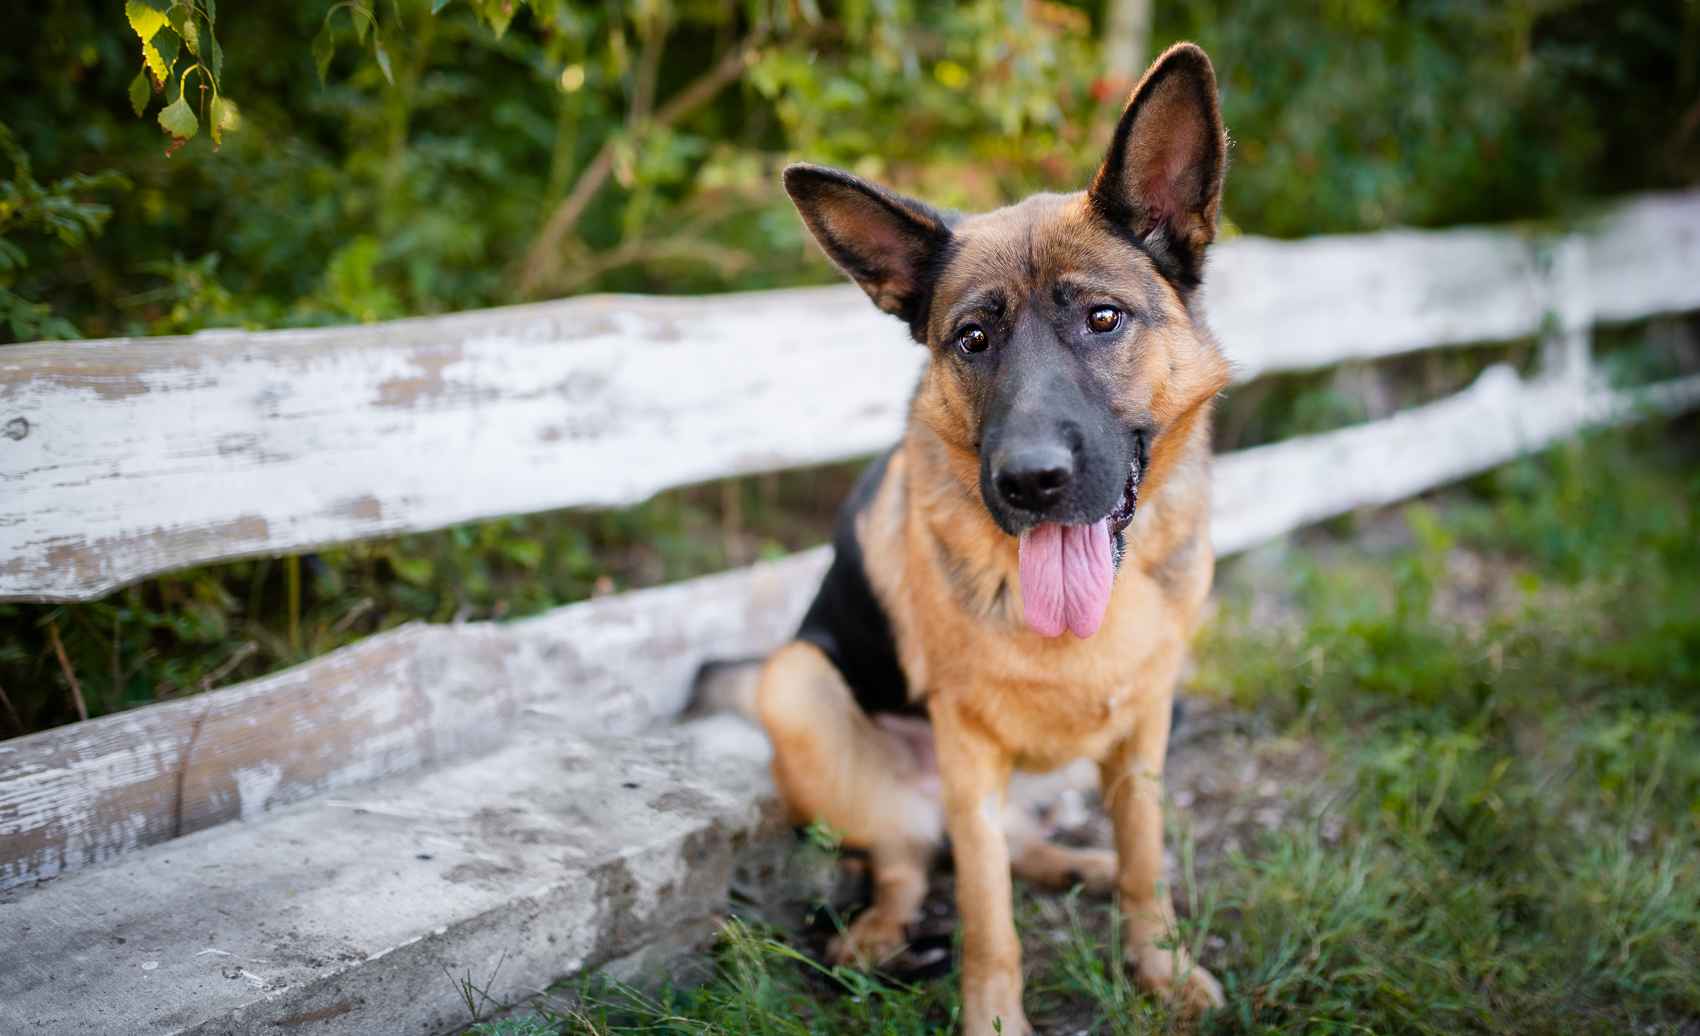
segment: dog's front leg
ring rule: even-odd
[[[1162,775],[1171,720],[1171,695],[1162,695],[1127,738],[1116,745],[1101,765],[1101,786],[1106,809],[1113,823],[1118,860],[1118,894],[1125,921],[1124,953],[1143,988],[1175,1000],[1184,1013],[1195,1014],[1225,1003],[1218,980],[1194,962],[1183,946],[1163,944],[1175,939],[1176,923],[1170,892],[1163,883]]]
[[[956,878],[956,898],[963,932],[962,991],[964,1036],[1025,1036],[1031,1031],[1021,1007],[1022,987],[1020,948],[1013,921],[1012,886],[1009,849],[1003,825],[1004,802],[1012,765],[1006,753],[973,720],[936,695],[930,705]]]

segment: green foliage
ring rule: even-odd
[[[1433,225],[1537,217],[1567,211],[1588,194],[1655,182],[1692,181],[1700,170],[1700,144],[1687,115],[1700,80],[1700,7],[1677,0],[1655,3],[1473,4],[1442,0],[1346,0],[1297,8],[1279,0],[1243,0],[1230,3],[1156,4],[1159,38],[1191,37],[1207,47],[1219,64],[1225,119],[1236,140],[1227,204],[1236,222],[1257,232],[1288,236],[1400,224]]]
[[[11,177],[0,182],[0,321],[15,339],[74,338],[79,332],[70,321],[53,313],[51,306],[26,299],[13,290],[32,261],[23,244],[33,235],[63,249],[78,250],[99,233],[112,212],[108,205],[86,199],[93,194],[122,190],[130,186],[124,177],[113,171],[87,175],[73,174],[46,185],[35,180],[29,155],[19,146],[11,129],[0,121],[0,154],[11,164]]]
[[[805,243],[775,177],[794,156],[843,164],[944,204],[972,209],[1086,181],[1126,86],[1099,78],[1100,5],[913,2],[580,5],[557,0],[421,0],[227,4],[215,35],[216,6],[206,0],[131,0],[121,22],[110,4],[79,0],[45,7],[36,30],[0,40],[0,80],[13,102],[4,118],[37,168],[60,176],[116,169],[137,185],[116,207],[98,250],[84,242],[67,264],[39,241],[26,246],[35,282],[24,296],[89,334],[144,333],[218,324],[295,325],[465,309],[555,293],[600,290],[699,292],[826,281],[834,274]],[[1155,43],[1194,36],[1216,55],[1235,146],[1226,211],[1241,229],[1279,234],[1558,215],[1601,193],[1693,181],[1700,144],[1684,115],[1698,83],[1700,13],[1680,0],[1600,4],[1463,5],[1442,0],[1369,0],[1301,7],[1267,0],[1156,5]],[[159,263],[216,254],[218,303],[155,304]],[[187,149],[166,162],[148,142],[161,126],[178,142],[203,132],[224,150]],[[359,288],[348,296],[345,247],[359,240]]]
[[[127,90],[130,104],[137,117],[143,115],[149,103],[149,92],[168,95],[174,82],[178,97],[164,106],[156,117],[159,126],[172,140],[165,153],[169,156],[199,133],[201,121],[197,107],[205,113],[215,150],[222,142],[222,133],[235,129],[240,119],[235,103],[222,93],[223,52],[215,32],[217,12],[216,0],[127,0],[124,14],[141,47],[141,68]],[[198,76],[199,101],[191,101],[187,92],[192,76]],[[185,59],[182,68],[178,68],[180,58]]]

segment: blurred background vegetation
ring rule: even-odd
[[[16,16],[0,57],[0,342],[377,320],[594,291],[697,293],[833,281],[777,187],[777,169],[796,157],[844,165],[946,206],[985,209],[1031,191],[1084,185],[1136,68],[1168,41],[1191,37],[1215,56],[1234,145],[1226,208],[1229,231],[1285,236],[1415,225],[1564,218],[1619,192],[1693,184],[1700,173],[1700,3],[1695,0],[1456,2],[1445,0],[1058,2],[1051,0],[651,0],[600,4],[542,0],[364,0],[244,3],[63,0]],[[267,673],[404,620],[502,617],[726,566],[820,540],[851,466],[694,487],[626,512],[523,517],[285,559],[216,566],[147,581],[93,605],[0,607],[0,736],[75,720],[74,680],[91,715]],[[1488,359],[1526,356],[1516,348],[1427,358],[1381,371],[1400,399],[1352,390],[1364,371],[1268,380],[1239,390],[1220,422],[1224,448],[1333,426],[1464,383]]]
[[[1106,5],[1029,0],[637,0],[628,4],[545,0],[370,0],[227,3],[217,23],[221,96],[240,105],[239,127],[212,147],[209,76],[191,75],[185,98],[207,130],[169,156],[157,115],[177,99],[194,56],[184,47],[161,93],[143,91],[144,115],[131,110],[142,44],[115,0],[35,4],[0,44],[7,149],[0,217],[0,304],[11,338],[177,333],[213,326],[277,327],[435,313],[592,290],[695,293],[828,279],[777,187],[776,170],[796,156],[847,166],[948,206],[984,209],[1032,191],[1084,184],[1129,82],[1105,69]],[[1690,0],[1462,2],[1458,0],[1155,0],[1141,50],[1194,38],[1215,56],[1235,146],[1227,215],[1244,232],[1279,236],[1555,216],[1599,195],[1692,182],[1700,166],[1700,6]]]

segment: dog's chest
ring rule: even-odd
[[[927,659],[926,692],[969,714],[1027,769],[1049,769],[1081,757],[1100,758],[1129,733],[1152,708],[1168,709],[1168,684],[1160,672],[1168,655],[1162,639],[1172,627],[1166,622],[1139,632],[1131,622],[1114,622],[1088,642],[1068,637],[1048,639],[1021,632],[966,625],[952,630],[945,624],[934,625],[935,641],[922,647]]]

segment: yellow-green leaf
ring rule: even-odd
[[[350,16],[356,30],[357,42],[364,45],[368,29],[372,27],[374,23],[373,5],[371,0],[355,0]]]
[[[143,0],[130,0],[125,4],[126,15],[131,26],[144,43],[151,40],[159,30],[168,24],[167,14]]]
[[[173,8],[168,18],[172,28],[182,40],[184,45],[193,56],[200,57],[199,34],[197,24],[193,15],[183,8]]]
[[[144,112],[153,91],[146,71],[139,71],[129,86],[129,99],[135,113],[139,118]]]
[[[180,97],[177,101],[162,109],[158,117],[158,122],[165,131],[177,140],[186,140],[195,136],[199,128],[199,121],[193,109],[184,97]]]
[[[241,118],[236,103],[221,95],[212,100],[208,113],[210,133],[215,149],[221,144],[223,132],[239,130]]]
[[[169,70],[162,56],[151,42],[143,42],[142,49],[143,59],[145,67],[153,76],[155,81],[164,84],[169,74]]]

